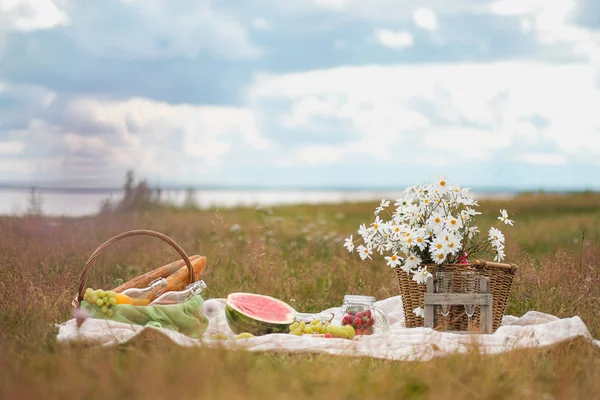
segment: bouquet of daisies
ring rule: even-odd
[[[390,210],[390,201],[383,199],[375,211],[375,219],[368,227],[363,223],[357,231],[361,238],[354,240],[353,235],[346,239],[344,246],[352,253],[355,249],[363,260],[370,258],[375,251],[384,255],[388,265],[393,268],[400,268],[407,273],[413,273],[413,279],[418,283],[424,283],[430,274],[427,270],[427,264],[457,263],[468,264],[468,255],[493,253],[495,261],[501,261],[505,258],[504,245],[504,236],[500,230],[494,227],[490,228],[487,238],[480,238],[478,227],[474,223],[474,217],[482,213],[477,211],[478,204],[466,188],[450,184],[443,178],[438,178],[436,183],[409,187],[404,192],[404,196],[394,203],[395,210]],[[512,226],[514,222],[509,219],[506,210],[500,210],[499,221]],[[355,246],[362,239],[363,243]]]

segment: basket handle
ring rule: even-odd
[[[476,260],[471,264],[483,267],[487,266],[505,269],[515,270],[519,269],[518,268],[516,264],[512,264],[500,263],[482,260]]]
[[[73,304],[78,307],[83,298],[88,277],[92,266],[102,251],[124,238],[143,235],[155,237],[161,239],[175,249],[183,259],[188,269],[189,273],[190,284],[194,282],[194,270],[188,256],[182,248],[173,240],[169,237],[159,232],[148,230],[130,230],[122,233],[111,238],[99,246],[88,259],[82,271],[79,282],[78,295]]]

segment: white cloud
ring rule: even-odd
[[[69,23],[69,18],[64,10],[60,9],[52,0],[0,0],[0,32],[8,30],[14,30],[27,32],[32,31],[53,28],[57,26],[66,25]]]
[[[506,62],[502,63],[442,64],[343,67],[299,73],[260,76],[248,93],[253,107],[272,123],[280,124],[281,130],[291,129],[301,132],[344,132],[347,142],[342,145],[327,147],[308,145],[295,151],[290,159],[312,163],[321,160],[325,163],[338,162],[367,154],[378,161],[403,159],[405,163],[434,159],[449,162],[461,153],[460,163],[480,159],[492,160],[503,154],[540,152],[540,146],[554,146],[557,153],[584,162],[591,162],[600,157],[600,114],[596,111],[600,100],[600,92],[596,84],[596,70],[588,64],[555,65],[531,62]],[[275,105],[277,111],[267,112],[261,108]],[[544,124],[535,124],[542,119]]]
[[[304,0],[289,0],[281,3],[297,12],[305,7],[306,4],[310,4],[320,9],[353,15],[363,19],[367,19],[377,21],[399,21],[412,18],[414,10],[420,8],[428,8],[435,11],[437,15],[455,15],[461,13],[478,13],[483,12],[488,8],[487,3],[480,0],[404,0],[400,3],[396,0],[313,0],[309,3]]]
[[[436,14],[430,8],[422,7],[415,10],[413,14],[413,19],[416,25],[421,28],[427,30],[436,30],[438,26]]]
[[[600,31],[585,28],[572,23],[571,19],[578,5],[574,0],[531,0],[527,1],[513,0],[498,0],[490,5],[490,10],[494,13],[500,15],[516,16],[520,18],[522,32],[535,32],[539,42],[544,45],[567,44],[571,46],[571,50],[574,54],[587,57],[593,61],[600,64]]]
[[[68,133],[61,137],[65,143],[69,153],[78,153],[82,152],[87,153],[95,153],[104,152],[108,146],[102,137],[92,136],[87,137],[77,134],[72,133]]]
[[[337,10],[341,10],[350,2],[347,0],[312,0],[313,3],[318,6],[326,9]]]
[[[25,143],[20,141],[0,141],[0,155],[17,155],[21,153],[22,153],[25,147]]]
[[[377,29],[374,34],[377,41],[383,46],[398,50],[413,46],[413,39],[412,35],[408,32],[402,31],[395,31],[384,29]]]
[[[10,132],[13,136],[39,150],[45,150],[47,156],[58,156],[61,161],[51,170],[44,172],[48,175],[75,178],[94,176],[120,177],[123,170],[132,168],[154,177],[171,178],[180,174],[191,174],[206,170],[206,166],[224,166],[225,156],[232,157],[233,144],[242,144],[249,151],[262,151],[269,148],[270,142],[261,134],[254,114],[246,108],[182,104],[176,105],[140,98],[119,101],[90,98],[77,98],[70,102],[56,120],[38,118],[31,121],[26,129]],[[12,144],[3,146],[16,152],[21,145]],[[0,141],[0,154],[3,147]]]
[[[19,177],[19,175],[27,175],[31,174],[34,170],[34,165],[26,160],[13,158],[8,159],[6,158],[0,158],[0,176],[4,182],[11,180],[17,180]]]
[[[493,128],[483,129],[478,129],[462,126],[454,127],[435,127],[430,134],[424,135],[423,145],[429,148],[433,149],[432,153],[438,152],[449,153],[453,153],[457,155],[463,155],[468,149],[468,157],[472,160],[486,160],[491,159],[493,150],[509,148],[513,142],[513,138],[505,133],[501,132],[494,132]]]
[[[265,18],[261,17],[257,17],[257,18],[252,19],[251,23],[253,28],[257,30],[266,30],[270,29],[270,25],[269,23]]]
[[[528,164],[546,166],[562,166],[567,164],[567,158],[564,154],[552,153],[526,153],[518,156],[517,160]]]
[[[72,38],[94,55],[110,58],[129,59],[143,59],[181,57],[193,58],[204,52],[210,52],[229,59],[241,59],[259,57],[263,51],[252,42],[245,26],[235,18],[233,12],[220,8],[211,0],[183,0],[175,2],[168,0],[139,1],[123,3],[119,0],[105,0],[101,9],[90,7],[83,2],[68,2],[67,10],[72,16]],[[115,23],[115,15],[119,15],[119,21]]]

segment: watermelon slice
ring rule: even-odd
[[[230,328],[235,334],[239,334],[243,332],[248,332],[257,336],[272,333],[289,333],[289,327],[295,320],[297,313],[292,307],[280,300],[267,296],[248,293],[233,293],[228,296],[225,309],[227,321]]]

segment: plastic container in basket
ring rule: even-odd
[[[472,264],[435,264],[427,265],[428,271],[433,274],[440,271],[444,271],[456,273],[475,271],[490,279],[490,291],[493,296],[493,331],[497,330],[501,323],[503,317],[515,274],[518,268],[516,264],[505,264],[479,260],[475,260]],[[418,307],[423,307],[426,285],[417,283],[412,278],[414,274],[408,274],[397,267],[398,283],[402,299],[406,327],[412,328],[424,326],[424,320],[412,311]],[[457,331],[467,331],[468,318],[462,307],[452,307],[448,319],[448,330]],[[473,327],[479,328],[480,313],[479,306],[473,316]]]
[[[204,313],[204,302],[201,295],[194,295],[182,304],[138,306],[127,304],[117,304],[111,306],[112,316],[108,316],[100,311],[99,307],[84,301],[84,296],[88,277],[92,267],[99,256],[104,250],[122,239],[133,236],[146,236],[155,237],[167,243],[179,253],[188,268],[190,284],[194,282],[194,272],[193,267],[186,253],[177,243],[167,236],[158,232],[146,230],[135,230],[122,233],[108,240],[99,246],[89,258],[84,267],[80,277],[77,297],[73,300],[73,305],[78,316],[84,315],[93,318],[112,320],[118,322],[147,326],[159,327],[173,330],[193,338],[200,338],[208,326],[208,320]],[[78,326],[81,326],[85,319],[81,317],[77,319]]]

